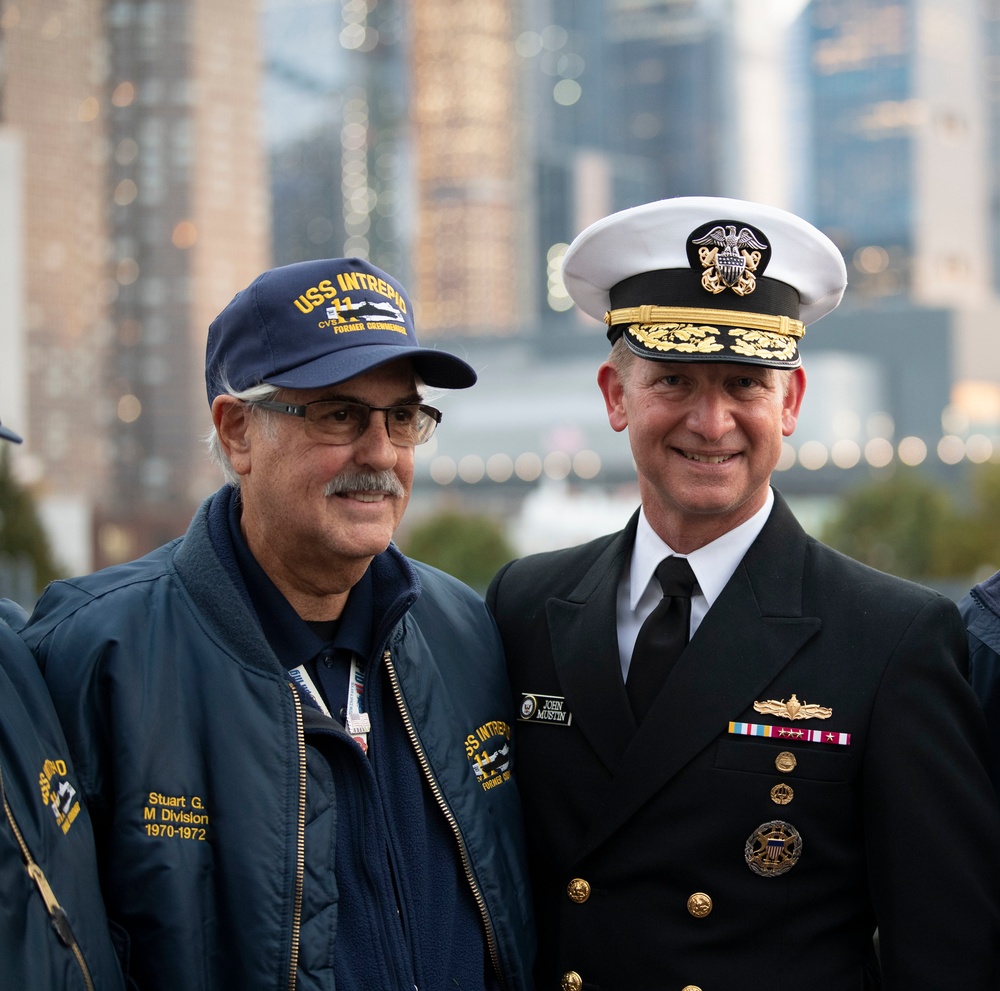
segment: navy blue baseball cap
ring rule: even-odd
[[[8,428],[0,424],[0,439],[4,439],[16,443],[22,443],[22,438],[17,434]]]
[[[402,357],[412,361],[416,374],[428,386],[454,389],[471,387],[477,380],[476,372],[466,362],[444,351],[420,347],[415,334],[412,307],[403,287],[389,275],[359,257],[301,262],[268,270],[235,296],[209,327],[206,360],[206,381],[209,404],[222,392],[224,380],[236,392],[264,383],[284,388],[305,389],[335,385]]]

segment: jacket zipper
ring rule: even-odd
[[[59,903],[41,867],[33,860],[28,847],[17,825],[6,797],[2,769],[0,767],[0,795],[5,813],[20,848],[27,872],[37,887],[44,902],[53,926],[59,938],[72,952],[80,969],[88,991],[94,991],[94,985],[81,950],[72,931],[68,918]]]
[[[292,938],[287,987],[289,991],[295,991],[297,980],[297,969],[299,953],[304,876],[305,821],[306,811],[306,757],[303,720],[300,700],[294,685],[288,684],[292,694],[295,712],[298,755],[299,793],[297,816],[297,843],[294,903],[292,925]]]
[[[473,874],[467,851],[456,817],[446,802],[415,729],[412,719],[404,701],[396,671],[393,664],[390,652],[387,648],[382,656],[389,674],[392,690],[401,713],[407,733],[416,753],[418,761],[431,789],[433,795],[456,839],[464,872],[473,894],[485,927],[489,954],[498,980],[502,987],[504,983],[494,931],[488,912],[485,899]]]

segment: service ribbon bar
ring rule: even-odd
[[[735,721],[729,721],[729,734],[764,737],[802,742],[823,743],[837,745],[850,745],[850,734],[841,732],[741,722]]]

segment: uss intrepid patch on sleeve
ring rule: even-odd
[[[519,711],[518,721],[529,722],[541,722],[561,726],[570,726],[572,721],[572,714],[566,709],[564,697],[546,695],[534,693],[523,693]]]

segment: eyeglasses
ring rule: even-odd
[[[420,404],[404,404],[386,407],[371,406],[362,403],[334,400],[318,400],[300,406],[277,401],[255,401],[249,405],[303,418],[307,436],[322,443],[334,445],[348,445],[362,436],[368,426],[371,413],[382,412],[388,437],[395,446],[410,447],[428,442],[442,418],[442,412],[431,406]]]

